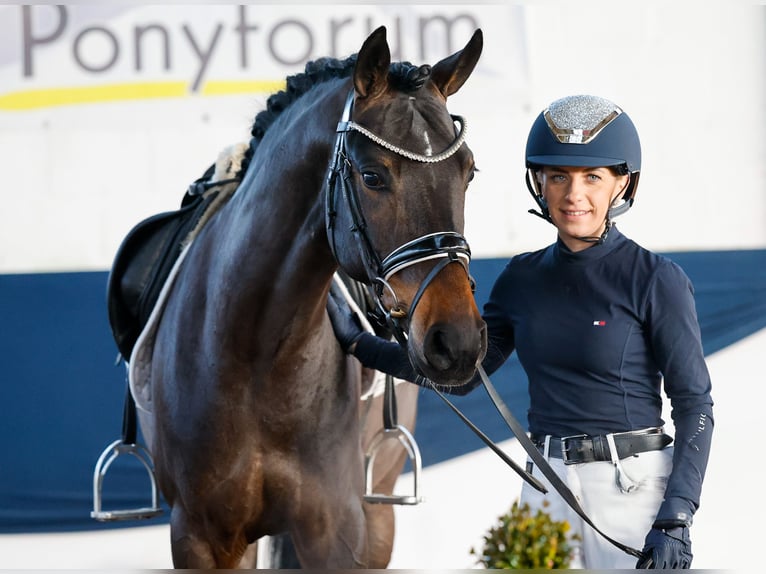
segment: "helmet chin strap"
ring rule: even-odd
[[[528,168],[525,177],[527,188],[528,190],[539,207],[541,211],[537,211],[533,209],[528,210],[528,213],[535,215],[554,225],[553,221],[549,213],[547,203],[542,197],[537,188],[536,184],[530,176],[533,170]]]
[[[606,240],[610,229],[612,225],[612,223],[608,215],[605,219],[605,226],[603,231],[599,237],[591,236],[587,236],[583,237],[579,236],[574,237],[579,240],[587,243],[591,243],[595,245],[599,245],[603,244]]]

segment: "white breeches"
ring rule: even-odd
[[[616,479],[616,470],[611,462],[595,462],[565,465],[560,458],[547,457],[550,464],[575,495],[581,507],[599,529],[612,538],[626,545],[642,550],[645,537],[650,530],[663,499],[669,474],[672,468],[673,446],[660,451],[646,452],[620,460],[623,472],[637,486],[629,492],[622,491]],[[544,495],[525,482],[522,488],[520,504],[528,503],[534,514],[546,499],[549,505],[543,509],[556,521],[568,521],[571,527],[570,534],[577,534],[581,540],[573,540],[569,543],[574,549],[570,568],[603,569],[634,569],[637,559],[611,544],[580,518],[551,486],[535,465],[532,473],[548,487],[548,494]],[[532,463],[529,459],[527,465],[528,470]]]

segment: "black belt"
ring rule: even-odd
[[[592,436],[582,435],[561,438],[551,437],[549,443],[548,456],[563,459],[565,464],[571,464],[601,461],[611,461],[610,449],[605,435]],[[672,437],[666,435],[660,426],[648,429],[618,433],[613,434],[618,460],[643,452],[661,450],[672,442]],[[531,439],[541,452],[544,448],[546,436],[532,434]]]

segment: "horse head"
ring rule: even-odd
[[[385,28],[381,27],[369,36],[358,53],[353,74],[353,86],[338,128],[334,162],[328,184],[328,234],[337,262],[352,277],[373,286],[379,306],[401,343],[406,345],[411,362],[418,372],[440,385],[458,385],[470,379],[486,350],[486,330],[473,296],[472,281],[467,269],[471,251],[463,235],[465,194],[475,170],[473,155],[465,142],[465,120],[448,114],[446,99],[459,90],[470,75],[480,56],[483,40],[478,29],[463,49],[430,67],[399,63],[392,66]]]

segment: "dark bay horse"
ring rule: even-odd
[[[235,194],[216,212],[191,245],[173,285],[157,329],[150,369],[152,411],[140,417],[162,492],[171,508],[171,541],[174,566],[182,568],[239,567],[259,537],[289,533],[303,568],[385,568],[390,558],[393,532],[391,507],[364,503],[364,458],[360,408],[361,366],[339,348],[324,308],[334,273],[339,267],[355,279],[371,285],[383,312],[407,329],[402,339],[417,370],[437,383],[454,386],[470,378],[486,349],[485,327],[475,304],[467,266],[470,252],[464,238],[464,194],[475,169],[472,155],[464,141],[464,122],[447,112],[446,100],[462,86],[476,66],[483,45],[479,30],[462,50],[430,67],[391,62],[384,27],[369,35],[357,55],[346,60],[319,60],[294,80],[255,125],[246,170]]]

